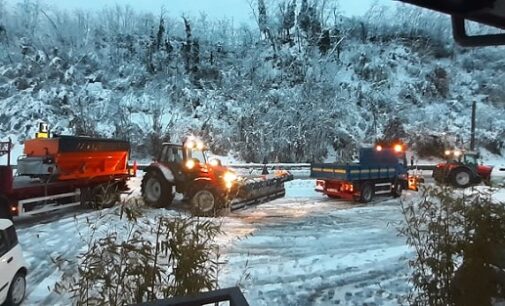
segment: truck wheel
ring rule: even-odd
[[[373,198],[374,194],[373,185],[370,183],[364,183],[361,187],[361,189],[359,201],[362,203],[369,203]]]
[[[120,193],[117,184],[113,183],[106,183],[96,186],[94,189],[94,201],[97,209],[110,208],[120,201]]]
[[[211,185],[207,184],[197,184],[192,188],[188,191],[188,197],[190,200],[192,213],[196,216],[208,217],[212,217],[216,216],[221,208],[223,208],[224,199],[220,196],[218,191]]]
[[[472,181],[472,173],[467,169],[463,168],[459,168],[452,171],[450,177],[450,181],[452,185],[458,188],[465,188],[470,186]]]
[[[151,207],[158,208],[163,208],[168,206],[172,203],[174,196],[172,190],[172,185],[157,171],[148,171],[144,176],[141,186],[142,196],[146,204]]]
[[[393,186],[392,194],[394,198],[396,198],[401,197],[404,187],[403,188],[403,183],[400,181],[396,181]]]
[[[9,306],[17,306],[21,304],[24,299],[26,291],[26,282],[24,273],[20,272],[18,272],[14,277],[8,292],[7,298],[4,305]]]

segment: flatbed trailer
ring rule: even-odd
[[[135,175],[136,169],[128,165],[129,143],[125,141],[84,137],[63,136],[52,138],[39,138],[26,141],[24,149],[25,156],[18,158],[17,175],[10,163],[10,152],[12,145],[11,141],[0,143],[0,154],[8,154],[8,165],[0,165],[0,218],[11,218],[15,216],[28,215],[81,205],[87,207],[109,207],[115,204],[119,199],[120,193],[127,189],[127,181],[130,177]]]
[[[321,163],[315,163],[311,165],[311,177],[316,179],[316,191],[321,192],[331,198],[339,198],[367,203],[371,201],[375,195],[390,195],[396,197],[401,196],[403,189],[417,189],[418,181],[415,177],[409,177],[406,159],[403,147],[385,148],[379,146],[374,148],[364,148],[360,150],[360,162],[351,164]]]

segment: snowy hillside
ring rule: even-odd
[[[260,1],[255,8],[259,27],[238,26],[230,20],[209,20],[204,16],[172,19],[165,12],[157,16],[136,12],[128,7],[116,7],[97,12],[67,12],[46,7],[38,1],[26,0],[11,8],[0,2],[0,139],[10,136],[19,141],[32,136],[38,121],[51,123],[53,133],[116,137],[133,142],[136,158],[145,158],[154,153],[162,140],[178,141],[188,133],[198,134],[211,143],[213,152],[222,156],[234,151],[239,159],[247,161],[278,160],[282,162],[321,160],[335,149],[340,158],[349,158],[358,146],[384,136],[405,138],[422,154],[437,153],[434,144],[452,139],[468,142],[471,101],[478,101],[478,133],[480,144],[496,154],[502,151],[505,132],[505,111],[501,72],[505,66],[501,48],[471,50],[458,47],[451,41],[448,18],[421,10],[400,5],[389,9],[374,7],[363,18],[345,18],[332,5],[322,6],[316,1],[284,1],[285,5],[269,6]]]

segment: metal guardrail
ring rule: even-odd
[[[275,168],[287,170],[305,170],[309,171],[311,164],[307,163],[274,163],[270,164],[266,164],[268,170]],[[265,164],[255,163],[250,163],[248,164],[226,164],[225,166],[233,168],[244,169],[262,169],[265,165]],[[437,166],[433,165],[416,165],[407,167],[411,170],[419,169],[417,170],[432,170]],[[148,164],[141,164],[137,166],[139,170],[143,170],[149,166]]]
[[[271,169],[276,168],[287,170],[310,170],[311,164],[307,163],[274,163],[272,164],[266,164],[267,169]],[[224,165],[232,168],[245,169],[261,169],[266,165],[257,163],[251,163],[247,164],[230,164]],[[420,170],[432,170],[437,166],[433,165],[418,165],[416,166],[409,166],[408,169],[413,170],[417,169]],[[143,170],[149,166],[149,164],[140,164],[136,166],[139,170]],[[11,165],[12,169],[17,169],[17,165]]]
[[[220,289],[213,291],[201,293],[193,296],[176,297],[168,299],[149,302],[138,304],[135,306],[192,306],[212,304],[216,303],[225,302],[229,302],[229,306],[249,306],[249,305],[242,292],[238,287],[231,287],[233,288]]]

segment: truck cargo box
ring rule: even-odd
[[[351,163],[345,164],[329,163],[311,164],[311,177],[318,179],[338,180],[345,181],[353,181],[394,178],[399,175],[407,173],[405,155],[403,152],[399,154],[392,149],[388,148],[384,148],[379,151],[373,148],[362,148],[359,152],[359,163]]]
[[[69,180],[87,178],[91,179],[100,176],[128,175],[128,157],[130,146],[127,141],[84,137],[64,136],[60,136],[55,138],[39,138],[25,141],[24,152],[26,156],[24,166],[22,159],[18,163],[20,167],[27,175],[31,174],[28,168],[36,169],[33,174],[43,174],[40,169],[46,170],[48,175],[53,174],[60,180]],[[37,162],[46,165],[43,167],[37,164]],[[54,165],[54,169],[51,169],[51,165]]]
[[[373,167],[367,166],[363,166],[359,164],[327,164],[312,164],[310,177],[318,179],[338,180],[351,182],[351,181],[394,178],[398,173],[395,167],[385,166],[380,166],[378,165]]]

